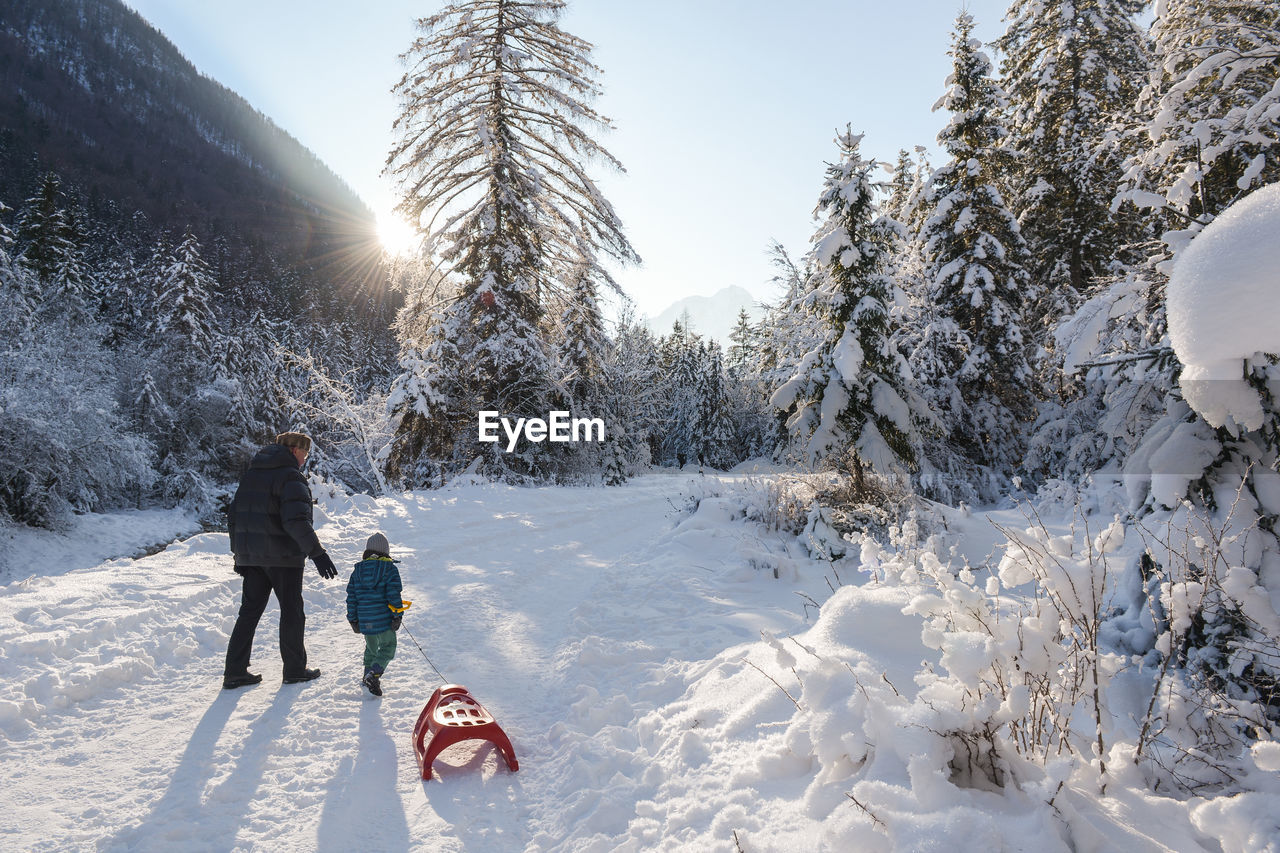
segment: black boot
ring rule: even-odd
[[[305,669],[300,673],[292,675],[285,675],[283,679],[283,684],[292,684],[305,682],[313,680],[320,676],[321,672],[318,668],[316,669]]]
[[[383,696],[380,684],[380,675],[372,670],[366,672],[362,680],[362,684],[368,691],[372,695],[376,697]]]
[[[257,684],[262,681],[262,675],[247,672],[233,675],[225,675],[223,682],[223,689],[235,689],[243,686],[247,686]]]

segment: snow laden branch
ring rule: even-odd
[[[381,402],[362,401],[350,375],[335,376],[330,374],[316,357],[309,352],[298,354],[279,347],[277,354],[279,362],[300,375],[306,392],[292,396],[287,405],[303,417],[306,422],[332,424],[354,444],[364,462],[360,474],[376,485],[378,495],[388,494],[388,485],[382,470],[382,460],[388,441],[386,434]]]
[[[1280,178],[1280,159],[1275,155],[1280,123],[1280,14],[1269,0],[1245,0],[1209,5],[1174,0],[1163,4],[1151,28],[1153,55],[1148,80],[1137,101],[1137,114],[1146,118],[1131,130],[1137,138],[1117,198],[1158,210],[1179,228],[1164,235],[1173,255],[1213,217],[1247,193]]]

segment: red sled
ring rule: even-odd
[[[518,770],[518,763],[510,740],[488,711],[461,685],[449,684],[438,687],[418,718],[413,731],[413,748],[422,779],[431,779],[431,766],[436,757],[447,747],[465,740],[480,739],[493,743],[502,755],[512,773]]]

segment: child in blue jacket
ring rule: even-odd
[[[347,586],[347,617],[355,633],[363,634],[365,639],[363,686],[373,696],[382,696],[380,679],[396,650],[396,632],[399,628],[408,603],[402,600],[402,582],[395,562],[390,558],[388,539],[379,531],[368,538],[361,562],[356,564]]]

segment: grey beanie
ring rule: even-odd
[[[389,542],[383,533],[377,532],[368,538],[365,548],[366,551],[373,552],[386,557],[390,556]]]

